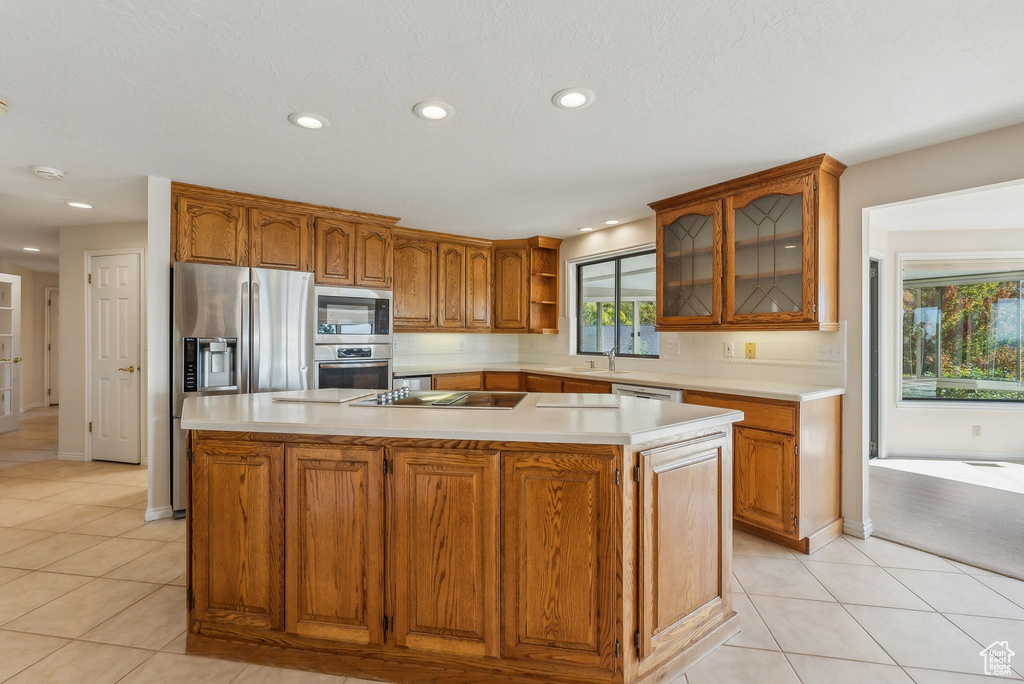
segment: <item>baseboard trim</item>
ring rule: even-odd
[[[86,461],[90,460],[84,453],[70,452],[59,452],[57,456],[58,460],[71,461]]]
[[[860,521],[850,518],[845,518],[843,526],[843,533],[857,538],[866,539],[870,537],[873,533],[873,527],[872,522],[869,518]]]
[[[1000,451],[975,451],[953,450],[936,450],[932,449],[922,450],[890,450],[886,450],[885,458],[900,459],[954,460],[995,461],[1019,461],[1024,460],[1024,452]]]
[[[144,518],[146,522],[152,521],[165,518],[169,518],[173,516],[173,510],[169,505],[156,508],[147,508]]]
[[[24,413],[30,410],[37,408],[43,408],[44,404],[40,402],[30,403],[32,404],[23,405],[20,409],[20,413]]]

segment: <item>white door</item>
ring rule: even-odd
[[[21,276],[0,273],[0,433],[10,432],[18,429],[20,422],[20,355],[21,291]]]
[[[140,262],[140,254],[90,256],[89,313],[89,350],[88,355],[90,378],[89,409],[90,455],[93,460],[101,460],[140,463],[140,367]]]
[[[48,371],[47,404],[52,405],[59,404],[60,373],[59,358],[59,290],[53,288],[49,294],[47,314],[48,318],[48,337],[47,341]]]

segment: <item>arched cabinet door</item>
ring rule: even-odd
[[[466,327],[466,246],[458,243],[442,242],[438,246],[438,301],[437,324],[439,328],[454,328],[458,329]]]
[[[312,243],[309,230],[310,216],[306,213],[283,211],[275,209],[251,208],[249,217],[250,229],[250,265],[255,268],[271,268],[306,271],[310,269]]]
[[[658,216],[657,245],[658,279],[657,324],[680,327],[721,323],[722,317],[722,202],[717,200],[689,206]]]
[[[241,266],[248,265],[248,241],[247,212],[240,204],[217,198],[180,194],[176,200],[175,251],[175,261]]]
[[[376,289],[392,289],[392,237],[390,228],[373,224],[357,223],[355,233],[356,246],[355,257],[355,286]]]
[[[355,223],[326,217],[316,217],[314,230],[315,236],[315,279],[317,284],[339,286],[353,286],[355,281],[354,267],[355,257]]]
[[[395,281],[394,286],[394,326],[396,330],[403,328],[434,328],[436,319],[437,281],[437,242],[412,236],[396,235],[394,242]]]
[[[494,251],[495,272],[494,283],[495,290],[494,299],[494,328],[505,330],[524,330],[528,327],[529,285],[527,247],[496,247]]]

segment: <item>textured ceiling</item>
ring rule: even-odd
[[[884,0],[530,1],[407,0],[268,2],[256,0],[75,0],[5,0],[0,8],[0,95],[11,107],[0,120],[0,193],[51,199],[52,185],[26,175],[29,164],[58,165],[71,175],[113,179],[149,175],[403,217],[404,225],[498,238],[538,234],[571,235],[575,227],[614,218],[626,221],[648,215],[647,202],[737,175],[824,151],[850,164],[1022,121],[1024,111],[1024,3],[1017,0]],[[96,190],[96,211],[131,218],[144,200]],[[574,112],[550,104],[553,92],[574,85],[595,91],[594,105]],[[431,98],[452,104],[456,115],[443,123],[422,121],[411,114],[413,104]],[[327,116],[332,126],[318,132],[297,129],[285,117],[295,110]]]

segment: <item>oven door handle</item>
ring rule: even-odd
[[[385,361],[361,363],[351,362],[322,362],[318,364],[318,368],[338,369],[339,368],[361,368],[382,367],[386,367],[390,365],[390,361],[386,360]]]

